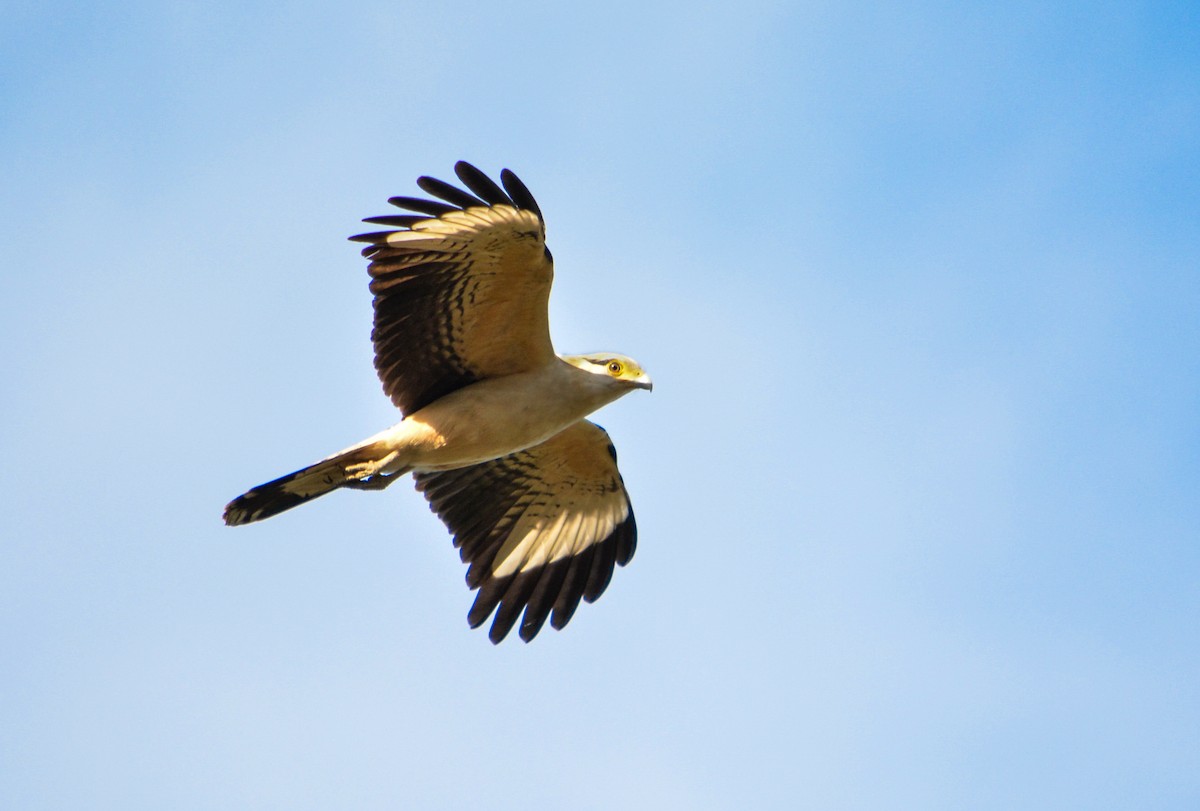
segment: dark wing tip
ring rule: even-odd
[[[375,245],[386,241],[387,237],[394,232],[388,231],[384,232],[374,232],[355,235],[348,237],[349,241],[368,243]]]
[[[424,191],[461,209],[487,205],[482,200],[450,184],[435,178],[424,176],[417,178],[417,185]]]
[[[570,563],[568,559],[551,562],[545,565],[538,576],[536,585],[529,597],[519,630],[519,635],[523,641],[528,642],[534,638],[544,625],[552,610],[557,597],[562,588]]]
[[[497,643],[506,637],[523,613],[527,619],[529,614],[530,599],[545,570],[544,566],[529,570],[522,570],[513,576],[496,611],[489,635],[493,643]],[[523,623],[521,638],[527,643],[533,636],[528,635]]]
[[[485,581],[476,593],[475,599],[468,613],[468,624],[472,629],[477,628],[485,622],[492,613],[500,601],[511,579],[512,578],[495,578]]]
[[[583,598],[587,603],[594,603],[604,592],[611,581],[614,571],[617,548],[617,538],[614,533],[598,544],[596,550],[591,569],[588,574],[584,589]]]
[[[456,175],[468,188],[473,193],[490,205],[515,205],[513,201],[504,190],[479,169],[465,161],[458,161],[454,167]]]
[[[460,209],[459,207],[442,202],[420,198],[404,196],[396,196],[388,199],[389,204],[401,208],[433,216],[437,216]]]
[[[363,222],[371,224],[383,225],[400,228],[410,228],[418,222],[428,219],[427,217],[416,215],[385,215],[379,216],[363,218]]]
[[[515,173],[506,168],[502,170],[500,177],[505,189],[518,208],[529,210],[535,213],[540,221],[545,221],[542,213],[533,195]]]
[[[592,544],[571,558],[569,566],[552,607],[551,624],[555,630],[560,630],[566,626],[576,611],[582,598],[587,576],[595,556],[596,545]]]
[[[389,215],[364,218],[362,222],[399,228],[410,228],[422,220],[473,207],[504,205],[532,211],[543,221],[542,214],[532,194],[514,173],[507,169],[501,171],[502,188],[476,167],[465,161],[455,163],[455,173],[471,192],[465,191],[444,181],[428,176],[420,176],[415,182],[423,190],[438,200],[400,195],[388,198],[390,204],[402,209],[417,212],[417,215]],[[354,241],[378,241],[367,238],[375,235],[365,234],[349,238]]]
[[[628,505],[629,513],[627,518],[616,530],[616,538],[617,544],[615,561],[617,565],[624,567],[631,561],[636,550],[637,540],[637,528],[631,505]]]

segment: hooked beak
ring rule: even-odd
[[[652,391],[653,387],[653,383],[648,375],[643,374],[642,376],[633,381],[634,387],[647,390],[648,391]]]

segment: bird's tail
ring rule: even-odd
[[[380,472],[390,463],[395,453],[390,453],[385,443],[369,441],[350,448],[305,468],[253,488],[229,503],[224,510],[224,520],[227,525],[235,526],[266,519],[342,487],[351,487],[357,489],[383,489],[408,469],[392,469],[385,474]]]

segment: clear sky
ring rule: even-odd
[[[840,809],[1200,808],[1200,6],[1194,3],[528,3],[8,3],[0,11],[0,509],[0,806],[6,809],[785,808]],[[639,359],[657,383],[598,414],[616,443],[641,530],[636,558],[564,631],[494,647],[464,619],[472,597],[446,531],[407,483],[380,493],[342,492],[260,525],[229,530],[219,516],[230,497],[378,431],[397,420],[372,371],[365,265],[349,237],[422,174],[449,177],[458,158],[520,173],[544,209],[558,272],[550,319],[559,351],[617,350]]]

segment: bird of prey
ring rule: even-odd
[[[416,485],[453,535],[467,569],[467,586],[478,590],[467,620],[473,629],[494,615],[488,638],[499,644],[521,616],[519,636],[528,643],[547,621],[561,630],[583,600],[593,602],[605,591],[616,565],[628,564],[636,546],[636,524],[608,433],[585,417],[632,390],[653,388],[650,378],[632,358],[613,353],[557,355],[550,340],[547,307],[554,269],[541,212],[529,190],[509,169],[502,170],[499,185],[474,166],[460,160],[454,171],[466,190],[430,177],[419,177],[417,186],[437,200],[394,196],[388,203],[415,214],[370,217],[363,221],[393,229],[350,237],[364,243],[374,307],[374,362],[385,392],[404,417],[396,425],[303,469],[251,489],[225,506],[224,521],[231,526],[262,520],[340,488],[377,490],[412,472]]]

